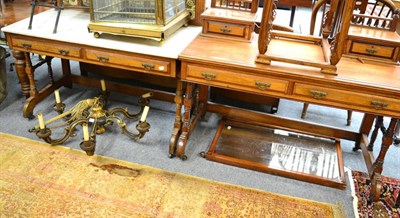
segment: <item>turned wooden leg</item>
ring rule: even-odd
[[[354,111],[350,110],[347,110],[347,115],[348,113],[347,120],[347,126],[350,126],[352,121],[352,112]]]
[[[70,78],[71,78],[71,74],[70,61],[66,59],[61,59],[62,69],[63,77],[68,78],[69,78],[67,83],[65,85],[66,87],[71,88],[72,88],[72,82]]]
[[[177,148],[177,156],[183,160],[187,160],[187,156],[184,154],[185,150],[185,149],[191,129],[191,114],[193,99],[193,90],[195,86],[195,85],[191,83],[187,83],[186,87],[186,91],[184,101],[184,109],[185,109],[183,117],[183,121],[182,132],[179,138]]]
[[[370,144],[369,142],[368,149],[369,151],[373,151],[374,144],[379,131],[384,124],[383,123],[383,116],[377,116],[375,120],[375,123],[373,131],[371,135]]]
[[[34,78],[34,69],[32,66],[32,65],[29,52],[25,52],[25,72],[29,80],[30,90],[30,97],[34,97],[34,96],[38,95],[38,93],[36,85]]]
[[[301,118],[305,118],[308,108],[309,104],[308,103],[304,103],[303,106],[302,115],[301,113]]]
[[[394,118],[392,118],[390,122],[389,126],[384,135],[382,139],[382,142],[381,149],[377,158],[373,164],[373,167],[371,177],[371,182],[372,180],[371,187],[371,199],[374,201],[378,201],[381,189],[381,185],[380,185],[382,181],[380,176],[383,170],[383,167],[384,159],[389,148],[393,142],[393,140],[394,130],[398,121],[398,119]]]
[[[54,76],[52,67],[52,63],[53,57],[47,56],[45,57],[45,61],[47,65],[49,79],[51,84],[54,84]]]
[[[21,89],[22,95],[26,97],[27,99],[30,95],[30,89],[29,80],[27,75],[25,71],[25,64],[26,66],[25,59],[25,53],[21,51],[13,50],[12,53],[14,58],[16,59],[14,63],[15,65],[16,72],[21,86]]]
[[[392,142],[396,145],[399,145],[400,143],[400,124],[398,123],[395,130],[394,142]],[[400,195],[399,197],[398,200],[400,197]]]
[[[365,114],[361,123],[357,140],[356,141],[355,146],[353,149],[353,151],[357,151],[362,148],[361,147],[360,145],[361,139],[364,134],[368,136],[373,124],[375,117],[375,115],[369,114]]]
[[[178,80],[177,85],[176,94],[174,99],[176,106],[176,111],[174,124],[174,128],[170,139],[169,152],[169,156],[170,158],[174,157],[174,154],[176,149],[176,145],[180,132],[181,134],[182,122],[182,112],[181,107],[182,109],[183,95],[183,82]]]

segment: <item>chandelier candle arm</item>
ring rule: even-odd
[[[145,122],[146,120],[147,114],[148,116],[149,107],[147,106],[145,106],[143,111],[142,114],[141,119],[140,117],[140,122]]]
[[[100,80],[101,84],[101,89],[103,92],[107,90],[106,89],[105,80],[101,79],[103,80]]]
[[[59,91],[58,89],[54,91],[55,96],[55,100],[57,104],[60,103],[61,103]]]
[[[62,118],[67,116],[71,114],[71,113],[72,112],[68,111],[66,112],[65,112],[57,116],[45,121],[44,124],[46,125],[50,124],[55,121]],[[39,125],[36,125],[35,127],[29,130],[29,132],[32,132],[38,130],[40,128]]]
[[[89,139],[89,134],[88,125],[86,124],[82,124],[83,134],[83,139],[84,141],[88,141]]]
[[[41,129],[45,129],[45,127],[43,115],[42,113],[38,113],[37,118],[38,116],[39,128]]]
[[[148,98],[153,96],[153,92],[149,92],[144,94],[140,97],[144,98]]]

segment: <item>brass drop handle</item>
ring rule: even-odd
[[[61,55],[65,56],[69,54],[69,50],[66,50],[60,49],[58,50]]]
[[[33,46],[32,45],[27,43],[23,43],[22,45],[24,49],[29,49]]]
[[[327,96],[327,93],[325,92],[313,90],[310,90],[310,92],[314,99],[320,100],[321,99]]]
[[[373,46],[366,48],[366,50],[370,55],[374,55],[373,54],[378,52],[376,48]]]
[[[379,110],[383,109],[383,108],[388,106],[388,103],[383,102],[371,101],[371,105],[377,110]]]
[[[107,57],[99,56],[97,57],[100,62],[105,63],[109,61],[109,58]]]
[[[153,64],[142,64],[143,68],[146,70],[150,70],[154,69],[155,65]]]
[[[271,85],[271,84],[263,82],[256,81],[255,84],[257,88],[263,91],[264,91],[272,86]]]
[[[216,78],[216,75],[211,73],[203,72],[201,74],[204,78],[206,80],[211,80]]]
[[[231,29],[226,26],[225,27],[221,27],[220,29],[223,33],[227,33],[231,32]]]

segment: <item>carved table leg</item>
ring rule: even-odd
[[[61,59],[62,69],[63,77],[65,78],[69,78],[66,84],[65,85],[66,87],[71,88],[72,88],[72,81],[70,79],[71,74],[70,61],[66,59]]]
[[[30,54],[29,52],[25,52],[25,72],[29,80],[30,90],[30,97],[35,96],[38,94],[37,88],[36,85],[34,78],[34,69],[32,66],[31,60],[30,58]]]
[[[359,131],[358,139],[357,140],[354,149],[353,147],[353,151],[357,151],[357,150],[361,149],[360,142],[363,134],[365,134],[368,136],[373,124],[375,117],[374,115],[370,114],[365,114],[362,121]]]
[[[15,61],[15,65],[16,71],[21,87],[22,95],[26,97],[27,99],[30,95],[30,89],[29,80],[27,75],[25,71],[25,53],[21,51],[13,50],[12,52],[13,56],[16,60]]]
[[[182,109],[183,95],[182,91],[183,89],[183,82],[178,80],[177,85],[176,94],[174,99],[176,106],[176,113],[175,117],[174,128],[170,139],[169,152],[169,156],[170,158],[174,157],[175,149],[176,149],[176,145],[180,132],[181,134],[182,122],[182,112],[181,107]]]
[[[381,149],[378,156],[373,165],[373,168],[371,173],[370,171],[371,181],[372,181],[371,186],[371,199],[374,201],[378,201],[380,196],[382,177],[381,179],[381,175],[383,168],[384,159],[389,148],[393,142],[393,140],[394,130],[398,121],[398,119],[394,118],[392,118],[390,122],[389,126],[384,135],[382,139],[382,142]]]
[[[195,86],[195,85],[191,83],[187,83],[186,87],[186,91],[184,101],[184,109],[185,109],[183,117],[183,121],[182,132],[179,138],[177,146],[177,156],[183,160],[187,160],[187,156],[184,153],[185,149],[191,129],[191,114],[193,98],[193,90]]]
[[[27,75],[29,82],[30,89],[29,90],[30,96],[25,103],[23,111],[23,117],[30,119],[33,119],[33,110],[37,103],[36,98],[38,94],[38,93],[34,77],[34,69],[32,65],[29,52],[25,52],[25,74]]]
[[[30,97],[26,100],[23,111],[23,116],[30,119],[33,118],[33,111],[36,105],[41,101],[54,92],[54,91],[62,86],[71,86],[72,82],[71,78],[71,74],[69,60],[62,59],[62,63],[63,77],[56,82],[52,81],[39,91],[37,89],[34,78],[34,74],[36,66],[34,68],[32,65],[29,53],[27,51],[24,56],[25,56],[25,73],[29,81],[29,85]]]

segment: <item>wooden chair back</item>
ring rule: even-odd
[[[258,0],[212,0],[211,3],[211,7],[216,8],[221,8],[237,10],[246,11],[253,13],[257,12],[258,8]]]
[[[353,11],[352,17],[350,21],[351,25],[375,28],[392,31],[396,31],[396,29],[400,24],[400,8],[397,8],[391,0],[356,0]],[[327,7],[335,7],[330,0],[318,0],[315,4],[312,11],[310,29],[310,35],[314,34],[316,23],[316,19],[318,12],[322,10],[323,15],[322,17],[323,21],[325,20],[322,25],[322,35],[325,37],[332,33],[336,20],[331,18],[332,14],[329,14],[331,10],[326,10]]]
[[[391,31],[395,31],[397,26],[400,21],[400,8],[397,8],[391,0],[377,0],[373,1],[369,0],[357,0],[356,3],[355,9],[353,13],[352,24],[354,25],[365,26],[373,28],[377,28]]]

